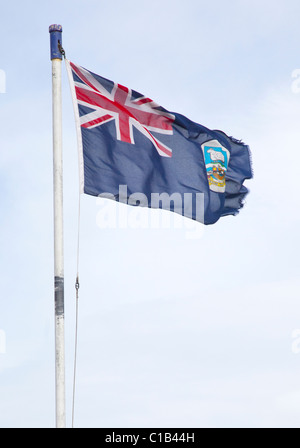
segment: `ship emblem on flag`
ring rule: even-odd
[[[75,82],[75,90],[77,99],[79,104],[93,110],[92,111],[80,117],[81,127],[89,129],[104,125],[110,121],[115,121],[116,136],[117,140],[128,143],[134,144],[133,127],[134,127],[150,140],[157,151],[161,156],[172,157],[172,149],[165,145],[153,136],[152,132],[172,135],[173,131],[172,124],[175,118],[173,115],[165,111],[157,104],[149,98],[142,96],[134,98],[130,89],[114,82],[111,92],[98,80],[89,72],[83,68],[70,63],[72,69],[81,82]]]

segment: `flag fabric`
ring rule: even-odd
[[[149,98],[120,84],[111,81],[66,60],[74,106],[78,139],[81,193],[96,196],[108,197],[128,204],[167,209],[206,224],[213,224],[222,216],[237,214],[249,190],[243,185],[246,179],[252,178],[252,172],[249,147],[243,143],[218,130],[211,130],[190,120],[181,114],[167,111]]]

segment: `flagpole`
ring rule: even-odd
[[[52,69],[53,120],[53,161],[54,205],[54,278],[55,320],[55,364],[56,386],[56,428],[66,428],[65,397],[65,352],[64,329],[64,262],[63,239],[63,181],[62,158],[62,106],[61,83],[61,72],[62,54],[60,50],[62,47],[62,29],[61,25],[53,25],[49,26]]]

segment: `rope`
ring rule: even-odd
[[[66,58],[65,50],[63,48],[60,40],[58,40],[58,48],[64,59]]]
[[[74,364],[73,385],[73,389],[72,412],[72,428],[74,428],[75,405],[75,399],[76,379],[77,357],[78,335],[78,319],[79,297],[79,286],[80,288],[79,279],[79,259],[80,237],[80,194],[79,192],[78,209],[78,226],[77,249],[77,270],[75,286],[76,294],[76,308],[75,339],[75,343]]]

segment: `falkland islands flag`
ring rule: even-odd
[[[209,129],[192,121],[180,114],[167,111],[149,98],[120,84],[108,80],[66,60],[73,99],[76,120],[79,154],[81,192],[89,195],[106,197],[132,205],[138,205],[169,210],[206,224],[214,224],[221,216],[237,214],[248,191],[243,184],[246,179],[252,178],[249,148],[243,143],[228,136],[223,132]]]

